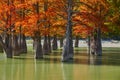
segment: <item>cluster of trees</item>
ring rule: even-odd
[[[35,58],[38,59],[43,58],[43,55],[50,54],[51,50],[51,38],[53,38],[52,47],[53,50],[57,49],[57,40],[59,37],[62,47],[63,41],[64,37],[65,38],[63,48],[62,57],[62,61],[68,61],[72,59],[73,59],[74,54],[73,45],[73,37],[76,39],[75,44],[76,48],[78,43],[79,37],[88,38],[89,53],[92,54],[90,53],[97,55],[102,55],[101,34],[104,35],[109,35],[113,33],[117,34],[118,35],[120,28],[119,30],[120,22],[119,24],[120,18],[120,0],[1,0],[0,3],[0,43],[6,54],[8,58],[12,58],[14,54],[15,55],[20,55],[20,53],[27,52],[27,49],[25,37],[29,36],[33,39],[33,43],[35,51]],[[43,37],[44,41],[43,45],[41,45],[41,37]]]

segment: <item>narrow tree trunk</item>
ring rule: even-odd
[[[9,40],[8,38],[8,45],[6,50],[7,58],[12,58],[13,56],[12,50],[13,52],[12,45],[12,38],[11,40],[12,37],[10,33],[8,36]]]
[[[13,34],[12,37],[12,43],[13,53],[15,56],[19,56],[20,54],[20,49],[18,43],[18,36]]]
[[[50,54],[52,50],[51,49],[51,38],[48,34],[48,48]]]
[[[96,45],[96,52],[98,56],[101,56],[102,54],[102,49],[101,36],[101,30],[98,26],[97,32],[97,36]]]
[[[66,36],[66,38],[64,42],[64,45],[62,53],[62,61],[64,62],[68,61],[73,60],[73,46],[72,33],[72,0],[67,0],[68,2],[68,6],[67,15],[68,13],[67,23]]]
[[[27,48],[26,39],[25,35],[21,33],[21,29],[20,31],[20,34],[18,36],[18,42],[20,50],[20,53],[27,53]]]
[[[44,40],[43,47],[43,53],[46,55],[50,54],[49,53],[49,48],[48,50],[49,45],[48,47],[48,41],[47,36],[44,36]]]
[[[63,47],[63,38],[60,38],[60,47]]]
[[[3,49],[1,45],[0,46],[0,51],[2,54],[3,50]]]
[[[100,56],[102,55],[102,50],[101,37],[101,31],[99,27],[95,30],[95,31],[91,37],[91,54],[92,54]]]
[[[35,42],[34,40],[35,52],[35,57],[36,59],[40,59],[43,58],[43,54],[41,42],[41,36],[40,29],[38,25],[40,23],[39,20],[38,20],[36,24],[36,26],[38,30],[34,32],[36,33],[34,34],[35,36],[35,40],[34,38]],[[39,9],[40,11],[39,6],[39,1],[37,1],[36,4],[36,12],[39,17],[39,11],[40,13]]]
[[[39,37],[40,38],[35,38],[34,44],[35,54],[35,58],[38,59],[42,59],[43,57],[42,47],[41,42],[41,38]]]
[[[90,54],[95,55],[96,53],[96,45],[95,42],[96,44],[95,40],[96,42],[94,33],[92,33],[90,39]]]
[[[90,50],[91,52],[90,47],[91,43],[90,42],[90,38],[92,37],[88,36],[88,42],[87,40],[88,48],[88,55],[90,55]]]
[[[22,53],[27,53],[27,49],[26,38],[24,34],[22,34],[21,41],[21,49]]]
[[[9,39],[11,39],[10,36],[11,35],[6,35],[5,40],[5,42],[3,42],[3,40],[1,36],[0,37],[0,44],[5,52],[7,57],[8,58],[12,58],[13,57],[12,52],[11,40]]]
[[[76,36],[75,39],[75,47],[78,47],[79,43],[79,36]]]
[[[56,35],[54,35],[52,45],[53,50],[57,50],[58,48],[57,39]]]
[[[46,55],[49,55],[50,54],[49,51],[48,39],[47,34],[45,34],[44,39],[43,49],[43,53]],[[48,0],[44,0],[44,11],[46,12],[48,9]],[[46,24],[44,24],[45,29],[47,29],[49,26]],[[47,18],[44,18],[45,21],[47,21]]]

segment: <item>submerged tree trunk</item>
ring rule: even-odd
[[[48,48],[50,54],[52,50],[51,49],[51,38],[48,34]]]
[[[96,47],[96,52],[98,56],[101,56],[102,54],[102,49],[101,36],[101,30],[98,26],[97,30],[97,34]]]
[[[95,55],[96,53],[96,41],[95,43],[96,39],[95,41],[95,36],[93,32],[90,37],[90,54],[91,54]]]
[[[42,50],[41,39],[39,38],[40,39],[36,38],[35,39],[34,43],[35,47],[34,50],[35,48],[35,57],[36,59],[40,59],[43,58],[43,54]]]
[[[24,34],[22,34],[22,37],[21,40],[22,38],[21,43],[21,49],[22,53],[27,53],[27,49],[26,38]]]
[[[57,39],[56,35],[54,35],[52,44],[52,48],[53,50],[57,50],[58,48]]]
[[[95,31],[91,37],[90,42],[91,42],[91,46],[90,51],[91,49],[91,54],[97,55],[100,56],[102,55],[102,50],[101,37],[101,31],[99,27],[95,30]]]
[[[43,58],[43,54],[42,49],[41,40],[40,33],[39,32],[35,32],[35,36],[33,40],[35,41],[33,41],[34,43],[35,56],[36,59],[40,59]]]
[[[20,48],[18,42],[18,36],[13,34],[12,37],[12,45],[13,53],[15,56],[19,56],[20,54]]]
[[[78,47],[79,43],[79,36],[76,36],[75,39],[75,47]]]
[[[63,38],[60,38],[60,48],[63,47]]]
[[[8,58],[12,58],[13,57],[12,50],[11,42],[12,44],[10,35],[6,34],[4,42],[1,36],[0,37],[0,45],[1,45],[3,49],[6,54],[7,59]]]
[[[1,45],[0,46],[0,52],[3,52],[3,49]]]
[[[43,53],[46,55],[50,54],[49,53],[49,48],[48,50],[49,45],[48,47],[48,41],[47,36],[44,36],[44,40],[43,47]]]
[[[19,34],[19,41],[18,39],[20,49],[21,51],[21,53],[27,53],[27,49],[26,38],[24,34]]]
[[[90,47],[91,44],[90,39],[92,37],[88,36],[88,42],[87,40],[88,48],[88,55],[90,55],[91,48]]]
[[[68,1],[67,6],[68,4],[67,8],[68,6],[67,15],[68,13],[67,22],[67,26],[66,33],[66,37],[64,41],[64,45],[62,53],[62,61],[64,62],[68,61],[73,60],[73,46],[72,33],[72,0],[66,0]]]

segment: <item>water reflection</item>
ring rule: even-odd
[[[63,63],[61,64],[63,75],[63,80],[73,80],[73,74],[74,76],[73,72],[74,74],[73,69],[73,65],[69,63],[70,64]]]
[[[61,63],[60,58],[61,57],[54,55],[56,56],[51,55],[53,56],[48,56],[43,60],[38,60],[31,58],[20,58],[8,59],[0,60],[0,80],[119,80],[120,76],[119,78],[120,69],[119,64],[118,62],[116,66],[113,62],[112,63],[113,59],[112,60],[103,56],[104,57],[93,56],[89,56],[89,57],[85,55],[80,55],[75,56],[75,60],[74,62],[66,63]],[[119,62],[120,60],[116,60]]]
[[[91,65],[102,65],[102,56],[97,56],[91,55],[89,56],[88,57],[88,63]]]

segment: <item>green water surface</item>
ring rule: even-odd
[[[4,55],[2,54],[0,54],[0,80],[120,80],[120,56],[119,52],[117,53],[103,53],[105,54],[101,57],[91,56],[89,56],[85,53],[75,53],[75,57],[73,62],[66,63],[62,63],[60,53],[54,53],[49,56],[45,56],[45,59],[41,60],[36,60],[34,59],[34,55],[33,53],[20,56],[21,57],[15,57],[12,59],[6,59]]]

